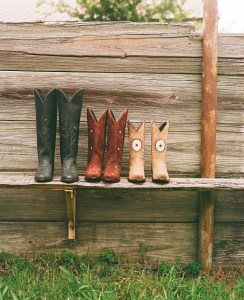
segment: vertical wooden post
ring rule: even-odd
[[[203,178],[215,178],[216,153],[216,122],[217,100],[217,46],[218,24],[218,0],[203,0],[203,49],[202,94],[202,119],[201,154],[201,174]],[[214,194],[210,192],[204,192],[200,194],[199,232],[198,256],[203,269],[208,272],[211,270],[212,266],[213,240],[214,214]]]

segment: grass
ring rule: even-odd
[[[0,300],[11,299],[49,299],[53,300],[58,299],[87,299],[108,300],[116,299],[135,300],[146,299],[150,300],[169,299],[195,299],[218,300],[230,299],[232,300],[243,299],[244,291],[243,268],[232,270],[215,269],[211,274],[207,275],[202,274],[199,264],[196,262],[185,264],[178,258],[175,263],[171,264],[163,261],[152,262],[146,261],[139,257],[138,263],[127,262],[125,258],[119,257],[111,250],[105,250],[98,256],[92,257],[88,254],[81,257],[69,252],[64,252],[57,254],[51,253],[37,254],[30,260],[4,253],[0,253]]]

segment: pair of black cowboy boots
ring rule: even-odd
[[[39,89],[35,89],[34,92],[35,96],[36,114],[37,143],[38,155],[38,167],[35,176],[35,181],[40,182],[47,182],[53,180],[54,166],[55,145],[56,139],[57,111],[58,109],[59,113],[60,146],[60,151],[62,170],[61,181],[69,183],[75,182],[79,180],[76,164],[78,148],[79,131],[80,117],[82,108],[83,96],[83,90],[79,90],[69,99],[61,89],[53,89],[45,96],[43,92]]]

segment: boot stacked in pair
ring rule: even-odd
[[[88,181],[98,181],[102,180],[106,182],[119,182],[121,169],[124,141],[125,131],[128,109],[125,109],[118,120],[116,121],[115,117],[113,113],[110,109],[106,109],[98,120],[97,119],[93,111],[89,108],[87,110],[88,136],[88,157],[87,168],[85,178]],[[106,140],[106,127],[107,129],[107,156],[104,170],[104,174],[102,174],[104,160]]]
[[[35,96],[36,116],[37,143],[38,155],[38,167],[35,176],[35,181],[40,182],[47,182],[53,180],[54,166],[54,161],[56,137],[57,109],[59,113],[60,149],[62,169],[61,181],[69,183],[75,182],[79,180],[76,164],[77,153],[78,149],[79,129],[81,110],[82,110],[83,94],[83,90],[79,90],[69,99],[61,89],[53,89],[45,96],[40,89],[35,89],[34,92]]]
[[[167,140],[170,121],[167,121],[158,127],[155,122],[152,122],[151,129],[151,151],[152,173],[152,180],[155,182],[169,182],[169,177],[166,165],[167,147]],[[144,161],[145,137],[145,121],[136,129],[130,121],[128,121],[128,133],[129,137],[130,157],[130,165],[129,176],[128,180],[131,182],[145,182]]]

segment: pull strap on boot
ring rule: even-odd
[[[34,92],[35,97],[36,119],[37,142],[38,162],[38,167],[35,176],[35,181],[40,182],[47,182],[53,180],[55,146],[56,136],[57,107],[56,94],[56,89],[51,89],[45,97],[44,93],[39,89],[35,89]]]
[[[128,180],[131,182],[145,182],[144,159],[145,137],[145,122],[141,123],[137,130],[130,121],[128,121],[128,128],[129,142],[130,158],[129,156],[130,163],[129,176]]]
[[[155,182],[169,182],[169,177],[166,165],[167,149],[167,143],[168,133],[170,122],[171,121],[167,121],[164,123],[159,127],[153,122],[152,121],[151,132],[151,148],[152,170],[152,180]]]
[[[78,148],[79,131],[80,117],[82,108],[83,96],[83,90],[79,90],[74,94],[70,100],[67,97],[64,92],[59,88],[57,92],[58,98],[59,116],[60,138],[60,153],[62,166],[62,170],[61,181],[69,183],[78,181],[79,179],[77,170],[76,163]]]
[[[121,115],[117,122],[116,121],[113,113],[110,109],[108,112],[108,130],[107,153],[107,159],[103,179],[106,182],[120,182],[120,177],[122,160],[124,141],[126,122],[128,113],[128,109],[125,109]]]
[[[98,181],[102,179],[102,169],[104,157],[105,148],[106,128],[107,123],[108,109],[106,109],[98,120],[97,120],[95,115],[93,111],[89,108],[87,108],[87,112],[88,134],[88,155],[87,168],[85,178],[88,181]]]

